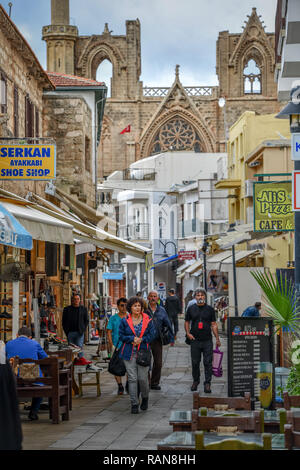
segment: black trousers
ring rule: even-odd
[[[191,342],[191,352],[192,370],[193,382],[200,382],[200,365],[202,354],[203,352],[203,361],[205,376],[205,383],[211,383],[212,371],[213,349],[213,344],[212,340],[202,341],[196,339]]]
[[[174,336],[176,336],[179,328],[178,327],[178,314],[172,314],[168,315],[169,317],[169,319],[173,328],[174,334]]]
[[[158,338],[151,343],[151,347],[153,358],[153,363],[151,377],[151,386],[154,385],[159,385],[161,376],[162,362],[162,344],[161,340]]]

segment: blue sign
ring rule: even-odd
[[[4,207],[0,203],[0,243],[5,245],[28,250],[31,250],[33,245],[32,237],[25,229],[9,211]]]
[[[291,142],[291,146],[292,160],[300,160],[300,133],[293,133],[292,135]]]

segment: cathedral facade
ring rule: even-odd
[[[261,20],[254,7],[241,33],[220,32],[217,40],[216,55],[216,70],[220,86],[187,86],[181,83],[178,64],[175,69],[175,77],[172,87],[144,87],[141,79],[141,27],[139,19],[126,21],[126,35],[112,35],[106,23],[102,34],[81,37],[76,26],[70,25],[69,10],[69,0],[51,0],[51,25],[43,27],[43,38],[47,44],[47,71],[65,73],[95,79],[98,67],[106,59],[112,63],[111,97],[107,99],[98,154],[98,178],[106,177],[114,171],[124,169],[137,160],[168,150],[189,150],[199,152],[223,152],[225,148],[226,135],[230,126],[235,122],[244,111],[249,110],[262,114],[276,113],[281,109],[277,99],[277,86],[274,81],[275,59],[275,33],[266,33]],[[219,98],[225,98],[226,106],[222,108],[219,105]],[[121,134],[121,131],[130,125],[130,132]]]

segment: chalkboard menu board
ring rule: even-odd
[[[274,360],[273,343],[274,339],[273,332],[273,321],[267,318],[239,317],[228,317],[228,396],[244,396],[244,392],[250,392],[253,399],[260,400],[261,404],[264,408],[269,408],[274,397]]]

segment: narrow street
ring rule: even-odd
[[[30,450],[111,450],[115,449],[142,450],[156,450],[157,443],[173,431],[168,421],[172,410],[189,410],[192,406],[192,393],[190,389],[192,382],[191,372],[190,349],[184,342],[185,338],[183,325],[184,321],[181,317],[178,339],[174,347],[165,346],[164,353],[161,387],[161,391],[150,391],[149,410],[133,416],[130,412],[129,395],[118,396],[114,378],[106,371],[101,374],[101,396],[96,398],[96,387],[85,387],[83,397],[74,397],[70,421],[54,425],[49,420],[47,411],[40,411],[38,422],[27,422],[27,411],[21,411],[23,434],[23,450]],[[227,396],[227,339],[221,335],[222,351],[224,351],[223,362],[223,378],[212,378],[212,396]],[[86,346],[87,356],[92,354],[93,347]],[[203,375],[198,390],[203,395]]]

